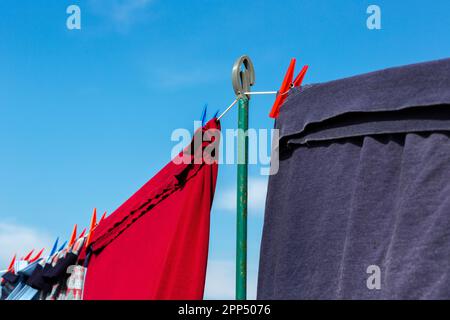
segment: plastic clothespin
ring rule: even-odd
[[[94,208],[93,213],[91,220],[90,231],[92,231],[95,227],[97,224],[97,210],[98,209]]]
[[[8,271],[12,271],[14,269],[14,265],[16,260],[17,254],[15,254],[7,270]]]
[[[71,247],[74,243],[76,239],[77,229],[77,225],[76,223],[72,232],[71,238],[70,238],[68,246]]]
[[[302,83],[308,69],[308,65],[306,65],[302,67],[302,69],[298,75],[295,79],[293,83],[293,87],[297,87],[301,86]]]
[[[30,264],[38,260],[44,251],[44,247],[43,250],[42,248],[40,252],[39,250],[39,252],[32,260],[31,258],[29,262]]]
[[[29,260],[31,256],[34,251],[34,249],[32,249],[26,256],[22,258],[22,260],[27,261]]]
[[[89,231],[86,242],[86,248],[88,247],[91,241],[92,237],[96,224],[96,208],[94,208],[94,211],[91,220]]]
[[[200,121],[201,121],[202,125],[203,126],[204,126],[206,121],[206,117],[208,105],[209,104],[205,104],[203,108]]]
[[[100,219],[99,224],[101,222],[106,218],[107,212],[105,211]]]
[[[201,121],[202,122],[202,126],[206,126],[205,125],[207,122],[207,106],[209,105],[205,104],[202,114]],[[219,108],[213,115],[211,119],[217,118],[218,115],[220,111]]]
[[[81,233],[78,238],[80,239],[81,238],[85,235],[86,231],[86,229],[85,227]]]
[[[287,94],[291,88],[301,86],[303,80],[308,69],[308,66],[304,66],[300,72],[297,76],[293,82],[293,79],[296,61],[296,59],[292,58],[277,96],[273,106],[269,115],[272,118],[278,118],[280,108],[286,99],[287,98]]]
[[[56,252],[58,246],[59,238],[58,236],[55,241],[53,246],[49,255],[49,257],[53,256]]]
[[[63,250],[66,246],[67,244],[67,239],[61,246],[58,250],[57,252],[59,252]]]

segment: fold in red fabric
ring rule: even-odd
[[[84,288],[84,300],[103,300],[186,299],[203,299],[208,250],[210,219],[210,211],[214,195],[218,169],[218,165],[214,158],[201,158],[206,148],[213,148],[218,145],[218,138],[209,134],[212,130],[218,133],[221,125],[214,118],[201,129],[197,130],[195,135],[202,133],[204,142],[197,147],[193,141],[175,160],[180,160],[183,155],[192,163],[176,164],[174,160],[168,164],[129,199],[112,214],[100,223],[95,230],[90,247],[91,251]]]

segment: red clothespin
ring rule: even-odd
[[[101,222],[106,218],[107,212],[105,211],[100,220],[99,223]]]
[[[86,244],[86,248],[88,247],[91,241],[94,229],[95,229],[96,223],[96,208],[94,208],[94,211],[91,220],[90,226],[89,233],[87,237]]]
[[[302,83],[308,69],[308,65],[304,65],[306,66],[303,66],[300,72],[296,78],[293,83],[293,87],[297,87],[301,86]]]
[[[86,231],[86,228],[84,228],[82,232],[79,236],[78,238],[80,239],[81,238],[85,235]]]
[[[44,247],[34,258],[29,261],[29,263],[32,263],[38,260],[42,254],[44,250]]]
[[[29,260],[31,256],[34,251],[34,249],[32,249],[26,256],[22,258],[22,260],[27,261]]]
[[[17,254],[15,254],[7,270],[8,271],[13,271],[14,269],[14,265],[16,260]]]
[[[76,239],[77,229],[77,224],[75,224],[68,246],[70,248],[74,243]]]
[[[303,80],[309,66],[304,66],[300,72],[297,76],[293,82],[293,79],[296,61],[296,59],[292,58],[289,66],[275,101],[273,106],[269,115],[272,118],[278,118],[280,108],[286,99],[288,95],[287,94],[291,88],[301,86]]]

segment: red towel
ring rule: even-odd
[[[149,299],[203,299],[208,249],[210,220],[210,212],[215,189],[218,167],[217,162],[202,159],[201,163],[181,164],[169,163],[164,168],[112,214],[96,227],[91,244],[92,252],[88,266],[84,292],[84,300]],[[201,132],[210,138],[208,129],[220,131],[220,125],[214,118],[203,128],[197,131],[196,136]],[[204,149],[213,147],[211,142],[204,142],[194,152],[197,159]],[[183,151],[194,149],[194,143]],[[189,156],[193,161],[194,155]],[[218,145],[218,139],[214,145]]]

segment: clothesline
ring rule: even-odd
[[[247,95],[265,95],[278,94],[278,91],[257,91],[255,92],[245,92],[242,94]],[[219,116],[217,118],[218,122],[236,103],[237,103],[238,99],[236,98],[232,103],[232,104],[227,107],[223,113]],[[288,93],[288,91],[285,92],[280,95],[284,95]]]
[[[272,94],[276,94],[279,92],[277,91],[261,91],[257,92],[244,92],[245,95],[259,95]],[[287,93],[282,93],[285,94]]]

